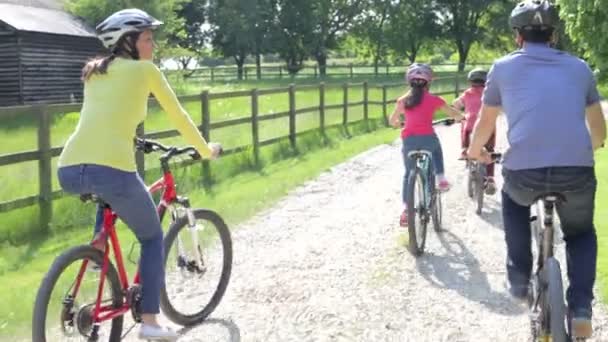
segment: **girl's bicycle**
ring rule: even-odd
[[[436,188],[435,174],[432,161],[432,152],[423,150],[416,150],[408,153],[408,157],[414,160],[414,167],[410,172],[408,177],[409,191],[407,195],[408,223],[409,240],[408,247],[409,251],[415,256],[420,256],[424,251],[426,241],[427,227],[432,219],[434,230],[439,233],[442,229],[442,205],[441,192]],[[434,125],[439,124],[452,125],[455,121],[452,119],[444,119],[433,122]]]
[[[138,270],[130,285],[115,225],[117,216],[108,205],[91,193],[80,197],[84,201],[95,201],[104,207],[101,239],[105,247],[103,251],[90,245],[76,246],[64,252],[56,258],[44,278],[38,291],[34,308],[32,326],[32,338],[34,342],[53,341],[120,341],[131,329],[123,333],[124,315],[130,312],[134,323],[141,322],[140,300],[141,290]],[[164,239],[166,287],[161,290],[161,307],[165,315],[175,323],[188,326],[200,323],[216,308],[224,294],[230,278],[232,263],[232,244],[229,229],[218,214],[210,210],[191,208],[188,198],[178,195],[169,162],[172,158],[185,154],[195,160],[201,158],[193,147],[178,148],[165,146],[157,142],[136,139],[136,147],[145,153],[164,152],[160,158],[163,177],[148,187],[151,193],[163,192],[157,209],[162,222],[168,210],[170,218],[169,229]],[[114,253],[115,264],[110,259],[110,250]]]

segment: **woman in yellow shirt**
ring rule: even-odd
[[[83,69],[84,99],[79,122],[74,133],[70,136],[60,157],[58,175],[61,186],[66,192],[79,194],[94,193],[106,201],[135,234],[141,245],[140,268],[142,288],[142,324],[139,334],[140,338],[151,340],[171,340],[177,338],[176,333],[159,325],[156,318],[159,311],[160,290],[164,283],[163,260],[163,233],[154,203],[143,182],[136,172],[133,144],[136,127],[146,118],[148,97],[152,93],[189,144],[193,145],[203,158],[216,158],[222,149],[218,144],[207,144],[194,123],[182,107],[161,71],[152,62],[154,47],[153,30],[163,23],[140,10],[128,9],[114,13],[97,27],[98,36],[112,54],[106,57],[90,61]],[[101,229],[97,225],[96,234]]]

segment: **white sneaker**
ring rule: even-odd
[[[164,327],[146,324],[142,324],[138,334],[139,339],[151,341],[165,341],[169,342],[176,341],[179,336],[176,332]]]

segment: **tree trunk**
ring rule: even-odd
[[[318,64],[319,70],[319,75],[322,77],[326,77],[327,55],[324,53],[321,52],[316,54],[316,59]]]
[[[459,56],[458,71],[460,72],[464,71],[466,64],[466,60],[467,60],[470,47],[470,42],[467,46],[467,43],[459,40],[457,43],[458,50]]]
[[[259,81],[262,77],[261,64],[261,55],[258,51],[258,53],[256,53],[256,77]]]
[[[239,56],[235,56],[235,61],[237,65],[237,79],[239,80],[243,80],[244,71],[243,68],[245,57]]]

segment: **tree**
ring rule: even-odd
[[[455,44],[459,55],[458,70],[463,71],[472,44],[482,38],[483,32],[481,29],[480,22],[484,15],[495,2],[505,0],[436,0],[439,22],[445,29],[445,33],[449,35]]]
[[[608,0],[587,1],[563,0],[558,0],[558,4],[560,8],[560,16],[565,22],[565,31],[568,35],[567,40],[561,44],[567,49],[581,54],[590,61],[590,63],[597,67],[601,70],[608,67],[608,35],[602,33],[608,32]]]
[[[247,56],[253,53],[256,57],[257,71],[258,77],[260,77],[261,54],[266,51],[273,10],[272,0],[211,0],[209,8],[209,20],[211,27],[212,45],[226,57],[233,57],[237,65],[239,79],[243,78],[243,65]]]
[[[314,0],[309,2],[313,7],[313,19],[315,20],[312,53],[318,63],[320,75],[325,77],[326,73],[326,64],[329,50],[337,47],[340,36],[344,34],[352,26],[354,17],[360,12],[364,0]]]
[[[202,27],[205,22],[206,8],[207,0],[189,0],[181,2],[175,11],[175,15],[183,20],[183,25],[177,26],[168,36],[168,40],[175,46],[168,51],[177,61],[183,70],[186,70],[192,61],[197,59],[203,51],[205,40],[205,36]],[[194,71],[188,73],[184,73],[184,77],[190,77]]]
[[[387,29],[392,7],[391,0],[370,0],[366,6],[353,30],[354,35],[359,44],[358,50],[365,56],[371,57],[373,61],[375,73],[377,74],[380,60],[386,55],[387,45]]]
[[[434,11],[430,2],[413,0],[400,0],[392,5],[391,14],[387,28],[387,37],[388,45],[393,52],[398,56],[404,56],[413,64],[423,43],[435,37],[436,33],[439,29],[436,24],[437,20],[436,12]]]
[[[156,18],[164,22],[164,26],[156,37],[157,43],[162,47],[171,44],[166,40],[166,36],[179,29],[182,24],[182,20],[176,16],[176,11],[179,7],[179,3],[183,0],[107,0],[103,1],[93,0],[65,0],[65,9],[69,12],[84,19],[90,25],[94,27],[114,12],[127,8],[138,8],[144,10]]]
[[[302,67],[304,59],[311,54],[314,38],[314,31],[313,8],[308,1],[294,0],[276,0],[276,14],[274,23],[271,34],[273,44],[272,49],[277,52],[286,62],[288,71],[292,75],[296,74]]]

